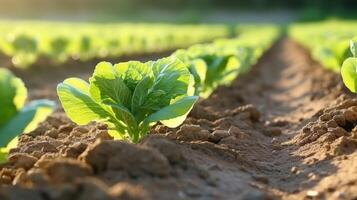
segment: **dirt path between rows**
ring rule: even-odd
[[[108,136],[105,126],[94,123],[84,126],[76,126],[60,111],[54,114],[35,131],[21,137],[19,147],[12,151],[9,163],[0,168],[0,182],[4,185],[17,185],[0,188],[0,199],[39,199],[43,200],[92,199],[200,199],[205,200],[228,199],[260,200],[269,199],[357,199],[357,123],[357,99],[346,91],[342,84],[339,75],[326,71],[309,57],[306,50],[289,39],[282,39],[270,49],[250,72],[240,76],[230,87],[221,87],[210,97],[197,104],[188,118],[182,126],[176,129],[169,129],[159,125],[153,128],[150,135],[138,145],[113,140]]]

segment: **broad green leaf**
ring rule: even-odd
[[[135,118],[127,108],[121,105],[114,104],[108,103],[105,104],[109,106],[113,109],[113,110],[116,115],[116,116],[119,120],[124,122],[126,125],[127,126],[137,126],[137,124]]]
[[[0,127],[3,125],[17,113],[17,110],[21,109],[23,106],[27,97],[27,91],[25,87],[23,82],[18,78],[14,76],[11,72],[4,68],[0,68],[0,123]]]
[[[14,103],[17,109],[22,109],[25,104],[25,102],[27,98],[27,90],[22,80],[18,78],[15,78],[13,84],[15,85],[16,91],[16,95],[14,99]]]
[[[144,77],[153,75],[152,74],[152,70],[148,64],[135,61],[131,61],[127,62],[121,63],[114,65],[114,67],[116,71],[130,90],[134,91],[137,85]]]
[[[49,115],[52,113],[56,106],[54,102],[53,101],[45,100],[35,100],[37,101],[33,101],[23,109],[25,110],[32,109],[36,109],[36,113],[30,124],[27,125],[24,131],[26,133],[33,131],[38,125],[38,124],[46,119],[48,115]]]
[[[238,75],[240,66],[241,66],[240,62],[236,57],[232,56],[229,60],[228,62],[224,73],[222,73],[221,78],[221,84],[229,85],[230,84],[235,80]]]
[[[149,93],[147,98],[146,107],[153,108],[152,110],[154,111],[158,110],[163,107],[169,105],[170,101],[175,98],[179,96],[183,95],[187,93],[187,89],[190,82],[191,75],[186,65],[179,60],[170,57],[168,58],[161,59],[156,62],[152,62],[148,63],[152,66],[154,77],[154,83]]]
[[[345,60],[343,64],[341,69],[341,73],[343,80],[344,83],[349,90],[355,93],[357,92],[357,58],[347,58],[349,59]]]
[[[190,79],[188,86],[186,95],[189,96],[194,96],[196,92],[195,84],[195,80],[193,74],[192,76],[191,74]]]
[[[108,130],[108,134],[112,137],[113,137],[114,140],[124,140],[128,139],[126,136],[114,129],[111,130]]]
[[[185,94],[189,83],[191,74],[190,74],[188,68],[187,70],[187,65],[180,61],[180,60],[170,57],[168,58],[157,60],[159,61],[148,63],[151,64],[154,75],[155,80],[154,87],[155,89],[159,89],[165,91],[169,95],[175,96],[178,95]]]
[[[334,49],[336,56],[336,57],[341,67],[341,64],[342,66],[344,60],[349,57],[350,57],[351,54],[350,49],[348,43],[349,42],[343,41],[338,43],[337,43],[335,47],[334,45]]]
[[[127,108],[123,106],[115,104],[106,104],[112,108],[117,118],[125,124],[124,126],[121,124],[117,122],[112,122],[115,123],[117,131],[123,135],[128,134],[129,137],[131,138],[136,137],[137,139],[139,133],[138,126],[137,122],[135,118]]]
[[[62,83],[66,84],[71,85],[76,88],[83,93],[89,95],[89,84],[85,81],[81,79],[77,78],[69,78],[63,81],[65,82]]]
[[[146,100],[149,93],[149,89],[152,87],[153,83],[153,78],[148,76],[146,76],[138,83],[133,94],[132,101],[131,110],[136,119],[140,122],[146,117],[148,110],[144,110],[144,108],[142,108],[145,103]]]
[[[205,62],[201,59],[197,59],[193,60],[189,68],[190,72],[194,78],[194,81],[195,95],[199,95],[199,94],[201,91],[205,81],[206,77],[207,70],[207,66]]]
[[[65,80],[62,84],[61,82],[57,87],[57,92],[60,100],[66,113],[74,122],[78,124],[83,125],[87,124],[92,121],[101,121],[106,120],[112,115],[104,107],[96,102],[90,97],[88,91],[90,86],[86,82],[80,79],[74,78]]]
[[[12,117],[16,114],[17,110],[16,106],[14,102],[14,99],[16,95],[16,88],[13,84],[13,76],[10,72],[5,69],[0,69],[0,119],[0,127],[4,124]]]
[[[10,149],[15,148],[18,146],[18,140],[19,136],[18,136],[14,138],[7,144],[7,146],[2,149],[5,149],[7,152],[10,151]]]
[[[12,118],[6,124],[0,128],[0,147],[4,147],[14,138],[23,132],[25,129],[31,122],[34,118],[36,114],[36,113],[40,107],[46,107],[53,108],[54,105],[53,102],[43,100],[41,101],[34,101],[19,112]]]
[[[205,87],[215,87],[215,85],[219,82],[220,78],[216,78],[226,69],[227,64],[229,60],[230,56],[224,56],[212,55],[208,55],[203,58],[207,64],[207,73],[205,81]]]
[[[150,123],[160,121],[165,125],[169,127],[176,127],[182,123],[183,122],[182,118],[179,118],[179,117],[187,115],[187,114],[192,108],[194,104],[198,99],[198,97],[196,96],[187,96],[176,102],[166,107],[165,107],[149,116],[146,120],[145,123]]]
[[[106,62],[100,62],[96,67],[93,75],[90,79],[90,84],[89,88],[91,97],[97,102],[110,101],[115,103],[120,104],[128,108],[130,108],[131,103],[131,99],[132,93],[119,76],[114,68],[110,63]]]
[[[198,75],[200,79],[201,83],[205,83],[204,82],[206,78],[207,70],[207,66],[205,62],[201,59],[197,59],[193,61],[193,64],[194,68]]]

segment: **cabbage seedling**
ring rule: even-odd
[[[349,90],[355,93],[357,93],[357,38],[354,38],[354,39],[350,41],[350,49],[353,55],[353,57],[348,58],[344,61],[341,69],[341,73],[343,80],[344,83]]]
[[[8,148],[6,148],[9,143],[20,134],[24,132],[26,129],[28,130],[32,127],[36,126],[38,122],[43,120],[48,114],[52,112],[55,106],[54,102],[46,100],[37,100],[31,102],[25,106],[25,102],[27,97],[27,90],[22,80],[16,77],[9,71],[7,69],[1,68],[0,71],[0,162],[5,160],[8,152]]]
[[[108,125],[111,135],[118,139],[122,139],[129,140],[136,143],[147,134],[151,126],[159,121],[163,124],[169,127],[177,127],[182,123],[198,98],[197,96],[192,96],[190,89],[194,81],[186,65],[179,60],[171,57],[144,63],[134,61],[126,62],[113,65],[107,62],[102,62],[97,65],[89,83],[79,78],[70,78],[59,84],[57,88],[58,95],[66,113],[76,124],[86,124],[92,121],[102,122]]]

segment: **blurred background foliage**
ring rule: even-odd
[[[356,10],[357,6],[357,0],[0,0],[0,18],[49,19],[47,18],[63,20],[84,21],[147,21],[195,23],[196,22],[230,22],[230,19],[241,19],[241,21],[268,21],[285,23],[294,20],[318,20],[333,16],[337,18],[355,18],[357,14]]]

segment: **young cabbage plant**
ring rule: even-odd
[[[187,50],[180,50],[175,52],[173,56],[177,57],[186,63],[189,63],[189,71],[193,74],[195,81],[195,87],[196,95],[199,95],[204,98],[208,97],[214,90],[217,86],[228,83],[233,77],[235,78],[238,71],[239,65],[237,62],[236,56],[230,53],[217,53],[222,51],[218,49],[203,45],[196,45]]]
[[[179,59],[183,62],[187,64],[188,64],[188,68],[194,79],[195,83],[194,82],[194,87],[195,95],[199,95],[202,91],[204,87],[206,76],[207,70],[207,66],[203,59],[198,58],[194,58],[189,52],[189,51],[182,49],[181,49],[174,52],[173,56]]]
[[[52,112],[55,106],[54,102],[46,100],[39,100],[30,102],[29,104],[25,106],[25,102],[27,97],[27,91],[22,80],[14,76],[11,72],[4,68],[0,68],[0,162],[5,159],[9,149],[7,147],[10,142],[20,134],[24,132],[25,130],[29,130],[35,126]]]
[[[58,95],[66,113],[76,124],[86,124],[92,121],[102,122],[108,125],[110,134],[117,139],[129,140],[136,143],[148,133],[151,126],[159,122],[169,127],[177,127],[182,123],[199,97],[193,95],[192,86],[194,81],[186,65],[179,60],[173,57],[157,60],[144,63],[133,61],[126,62],[113,65],[107,62],[102,62],[97,65],[93,74],[88,83],[86,81],[76,78],[70,78],[59,84],[57,88]]]
[[[33,36],[28,35],[24,34],[16,34],[9,37],[8,36],[7,43],[8,43],[7,47],[5,51],[8,55],[12,56],[12,63],[17,67],[25,68],[29,66],[34,63],[37,59],[39,55],[38,50],[38,43],[35,37]]]
[[[207,98],[219,85],[225,84],[233,77],[235,78],[238,71],[239,63],[238,65],[236,61],[237,61],[235,56],[230,54],[223,55],[215,54],[204,54],[195,59],[197,59],[203,60],[206,66],[206,73],[201,93],[200,94],[203,98]]]
[[[350,49],[352,53],[353,57],[348,58],[344,61],[341,69],[341,73],[343,81],[346,87],[351,91],[355,93],[357,93],[357,38],[354,38],[354,39],[350,41]]]

